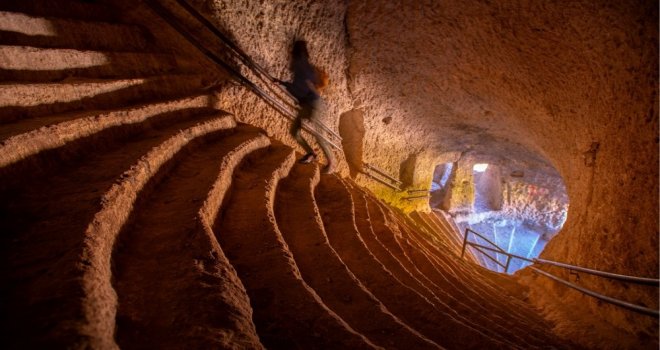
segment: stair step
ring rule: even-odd
[[[361,208],[371,224],[371,230],[364,230],[360,232],[367,232],[363,236],[366,242],[375,241],[369,247],[372,252],[381,251],[375,256],[391,271],[398,271],[395,275],[403,281],[411,280],[417,285],[416,290],[425,295],[433,302],[437,309],[474,329],[491,338],[504,343],[510,343],[515,334],[506,334],[507,330],[499,328],[496,324],[490,325],[486,322],[479,322],[484,316],[474,311],[478,309],[477,305],[465,305],[463,298],[455,298],[443,288],[440,288],[406,258],[400,247],[394,238],[392,231],[384,224],[385,220],[384,215],[379,206],[367,195],[353,195],[355,208]],[[400,253],[400,257],[395,256],[394,252]],[[406,280],[405,274],[409,276]],[[353,192],[358,192],[354,188]],[[514,347],[514,343],[509,345]],[[467,315],[471,315],[468,319]]]
[[[120,110],[91,112],[81,115],[65,115],[63,121],[9,137],[0,143],[0,189],[9,187],[13,184],[26,178],[46,176],[48,169],[66,164],[72,160],[99,150],[126,137],[172,121],[182,117],[187,117],[201,109],[208,110],[209,98],[206,94],[176,100],[137,106]]]
[[[364,196],[369,217],[375,234],[378,239],[383,245],[402,265],[405,269],[416,276],[422,282],[432,290],[438,290],[437,285],[422,272],[417,265],[413,263],[411,258],[408,253],[403,248],[397,239],[397,235],[402,235],[394,223],[389,222],[384,210],[380,205],[376,199],[369,196]]]
[[[288,177],[283,180],[278,188],[275,205],[275,211],[277,222],[283,237],[292,252],[304,280],[316,291],[326,304],[350,325],[380,346],[404,349],[436,349],[440,347],[406,325],[389,312],[386,308],[355,276],[341,260],[328,241],[318,214],[318,210],[314,202],[313,192],[319,180],[318,167],[296,164]]]
[[[246,288],[254,311],[254,320],[262,343],[268,348],[345,348],[366,349],[376,347],[365,338],[354,331],[325,305],[309,286],[300,277],[300,273],[274,222],[273,203],[277,186],[280,179],[286,176],[295,161],[295,155],[289,147],[276,146],[267,152],[257,152],[235,173],[230,197],[223,211],[223,216],[214,229],[219,241]]]
[[[347,189],[351,192],[351,197],[355,210],[355,218],[361,238],[369,250],[379,262],[399,280],[405,285],[410,287],[431,301],[435,306],[439,307],[444,302],[438,299],[431,289],[413,273],[404,267],[401,263],[383,244],[378,238],[384,233],[380,231],[385,229],[381,223],[375,218],[370,217],[367,207],[367,203],[365,199],[365,195],[359,192],[347,185]],[[444,308],[446,312],[450,308]]]
[[[385,217],[380,208],[370,196],[354,196],[355,207],[367,211],[372,230],[366,230],[362,236],[372,252],[397,277],[431,300],[439,311],[451,315],[458,320],[491,337],[506,343],[508,340],[496,332],[492,332],[489,327],[484,327],[463,315],[461,311],[462,304],[460,300],[449,296],[444,290],[436,285],[412,263],[394,238],[393,233],[389,227],[385,225]]]
[[[511,321],[509,310],[497,310],[501,312],[493,312],[497,308],[483,306],[491,304],[487,301],[482,300],[472,293],[472,287],[464,284],[452,275],[447,276],[439,273],[429,262],[419,255],[421,248],[407,250],[408,253],[402,251],[403,255],[413,258],[402,260],[409,270],[416,272],[420,278],[427,278],[434,292],[454,310],[458,312],[461,318],[470,315],[470,320],[480,325],[484,332],[503,341],[511,341],[517,345],[532,346],[537,339],[532,335],[525,337],[520,336],[530,332],[517,328],[518,323]],[[384,210],[374,198],[368,198],[372,222],[383,222],[385,214]],[[395,237],[394,233],[386,227],[382,227],[379,236],[383,242],[391,242],[392,245],[401,247]],[[418,213],[420,218],[424,217],[424,213]],[[449,268],[444,270],[453,270]]]
[[[498,318],[497,314],[502,315],[499,322],[506,324],[508,319],[516,321],[518,325],[524,325],[524,329],[518,331],[517,335],[531,334],[527,340],[533,343],[542,340],[542,344],[556,343],[556,339],[546,337],[548,326],[540,322],[539,316],[533,313],[528,313],[529,306],[514,305],[501,302],[504,295],[501,291],[497,292],[483,286],[483,276],[475,275],[474,270],[466,269],[462,260],[449,259],[446,253],[440,251],[430,252],[429,249],[436,249],[414,230],[395,218],[395,221],[399,226],[405,240],[413,246],[409,250],[412,254],[422,255],[421,259],[416,261],[421,268],[429,265],[421,261],[425,259],[432,264],[431,270],[423,270],[427,275],[438,280],[438,284],[443,285],[447,288],[457,288],[461,290],[461,295],[470,302],[474,301],[476,306],[474,310],[480,309],[482,305],[489,306],[485,310],[477,311]],[[394,218],[396,214],[390,212]]]
[[[410,256],[402,247],[397,239],[396,234],[402,234],[397,228],[392,227],[393,223],[387,224],[388,220],[385,213],[377,201],[369,196],[364,196],[365,203],[374,233],[378,239],[383,245],[398,261],[403,267],[407,271],[417,278],[436,295],[454,309],[461,306],[459,301],[447,295],[443,289],[438,287],[436,283],[420,270],[420,267],[413,263]]]
[[[0,45],[0,81],[12,81],[45,82],[62,80],[73,77],[82,78],[141,78],[166,73],[192,73],[199,69],[196,63],[190,60],[180,58],[171,54],[134,52],[115,52],[67,49],[49,49],[27,46]]]
[[[53,0],[31,0],[29,1],[6,1],[0,2],[0,9],[4,11],[18,12],[34,16],[43,16],[94,21],[102,21],[115,22],[119,21],[121,17],[116,9],[108,4],[97,1],[63,0],[51,1]]]
[[[40,128],[49,127],[53,127],[57,124],[78,119],[83,119],[88,118],[85,123],[89,123],[93,120],[100,119],[107,119],[123,124],[122,119],[124,115],[135,116],[135,113],[131,113],[132,110],[139,110],[144,111],[146,118],[155,114],[187,108],[208,108],[212,98],[208,95],[194,95],[173,100],[128,106],[113,110],[89,110],[82,112],[73,112],[44,116],[37,118],[31,118],[0,125],[0,148],[9,141],[6,141],[14,136],[32,132],[32,134],[38,133]],[[131,124],[130,116],[126,121]]]
[[[199,75],[182,75],[165,75],[153,77],[143,78],[108,80],[94,79],[71,79],[56,83],[13,83],[7,82],[0,84],[0,93],[3,97],[0,107],[0,123],[6,123],[22,119],[86,109],[105,109],[150,100],[172,98],[195,92],[200,92],[206,84],[206,77]]]
[[[441,346],[450,349],[476,348],[481,344],[488,343],[491,348],[507,348],[503,343],[483,335],[455,319],[452,315],[442,313],[426,298],[400,281],[375,258],[362,239],[362,231],[368,228],[368,222],[363,220],[357,222],[350,193],[341,180],[334,176],[324,176],[316,190],[315,196],[330,243],[351,270],[384,305],[398,317],[418,331]],[[454,336],[447,337],[447,333]]]
[[[419,213],[423,217],[433,229],[439,237],[446,241],[448,246],[452,248],[452,252],[458,255],[461,253],[462,245],[462,237],[457,231],[450,227],[449,227],[448,223],[443,222],[444,217],[442,221],[434,211],[427,213]]]
[[[136,25],[86,21],[48,17],[38,17],[15,12],[0,11],[0,43],[7,45],[23,45],[49,48],[100,49],[114,51],[147,50],[152,48],[151,39],[146,31]]]
[[[225,285],[226,277],[216,271],[228,270],[229,265],[224,266],[208,252],[212,250],[197,221],[197,214],[212,187],[223,159],[236,147],[257,144],[264,136],[254,131],[250,132],[246,130],[216,140],[210,141],[186,155],[148,195],[140,197],[140,201],[131,214],[128,227],[123,230],[117,239],[118,247],[113,255],[114,283],[118,295],[117,328],[116,340],[120,348],[214,348],[232,342],[246,344],[245,339],[240,339],[241,329],[233,329],[230,337],[225,325],[231,323],[251,321],[252,310],[248,309],[239,313],[242,318],[228,323],[235,316],[237,307],[230,304],[221,296],[228,293],[240,294],[243,286],[227,290]],[[260,346],[253,323],[250,331],[242,337]],[[248,297],[244,295],[242,304],[249,305]]]
[[[462,241],[463,233],[452,218],[446,213],[442,211],[433,211],[429,214],[433,220],[439,224],[455,242],[456,242],[457,246],[462,246]]]
[[[3,193],[0,227],[3,233],[1,246],[4,263],[0,272],[3,283],[2,300],[8,306],[1,316],[16,340],[28,342],[21,348],[63,346],[74,344],[91,348],[113,348],[114,312],[114,293],[111,288],[109,256],[114,242],[112,231],[121,227],[132,207],[131,202],[150,179],[186,144],[199,136],[231,127],[236,123],[229,117],[219,117],[215,114],[185,121],[146,132],[142,136],[97,153],[81,162],[51,174],[46,181],[35,181],[14,187]],[[128,186],[113,185],[121,177]]]

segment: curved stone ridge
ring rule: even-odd
[[[319,295],[328,306],[334,310],[349,324],[382,347],[427,349],[437,349],[439,346],[410,327],[389,311],[348,268],[330,244],[325,232],[314,197],[314,190],[320,180],[318,168],[296,165],[290,175],[284,180],[279,189],[275,206],[276,218],[283,236],[292,252],[303,278]],[[370,314],[369,318],[363,317]]]
[[[122,22],[111,4],[63,0],[70,13],[41,0],[28,3],[0,4],[0,30],[11,34],[0,38],[0,55],[11,58],[0,63],[4,100],[0,109],[0,239],[1,321],[8,326],[0,341],[5,348],[81,348],[102,349],[130,348],[313,349],[515,349],[570,348],[572,344],[555,338],[549,323],[524,301],[524,290],[511,279],[484,270],[471,261],[459,259],[460,242],[450,221],[425,212],[406,215],[389,207],[351,181],[335,175],[321,176],[316,165],[295,164],[297,154],[256,127],[236,122],[235,117],[216,109],[217,95],[207,89],[215,76],[193,54],[156,46],[146,28]],[[46,41],[49,28],[59,28],[56,41]],[[94,36],[114,36],[94,43]],[[66,35],[73,30],[89,32]],[[238,116],[244,120],[260,116]]]

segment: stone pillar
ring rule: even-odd
[[[451,174],[447,183],[447,190],[441,204],[441,209],[451,212],[463,212],[472,211],[475,197],[473,173],[472,164],[460,160],[455,163]]]

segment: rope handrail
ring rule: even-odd
[[[258,86],[241,74],[195,39],[188,31],[178,24],[178,22],[163,6],[152,0],[146,0],[151,7],[158,14],[171,26],[206,56],[212,61],[221,67],[236,79],[248,87],[253,92],[262,99],[269,105],[289,120],[293,120],[296,116],[279,102],[269,95]],[[303,124],[302,128],[313,135],[321,138],[335,148],[341,151],[341,147],[336,144],[305,124]]]
[[[177,3],[184,8],[187,12],[198,20],[209,30],[234,52],[243,63],[254,72],[260,79],[266,83],[273,83],[276,79],[266,71],[263,67],[258,64],[248,55],[222,32],[210,21],[195,8],[189,4],[186,0],[176,0]],[[319,121],[313,121],[339,141],[342,139],[336,132]],[[285,93],[291,100],[295,101],[295,98],[285,89],[278,85],[277,86],[279,91]],[[286,101],[285,103],[292,108],[296,107]],[[268,85],[271,92],[270,85]]]
[[[507,272],[512,258],[538,264],[555,266],[575,271],[579,271],[601,277],[656,287],[660,287],[660,280],[651,278],[631,276],[596,270],[549,260],[535,258],[531,259],[507,252],[477,232],[466,227],[461,257],[464,257],[466,246],[469,245],[473,247],[500,266]],[[555,281],[577,290],[591,296],[618,306],[642,313],[650,316],[659,317],[659,311],[650,308],[607,296],[577,285],[533,266],[529,266],[532,270]],[[494,246],[494,248],[485,246],[468,240],[468,234],[471,232],[482,238]],[[507,259],[506,264],[503,264],[496,259],[485,253],[482,249],[497,253],[506,255]]]

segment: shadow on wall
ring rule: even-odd
[[[364,124],[364,112],[358,109],[354,109],[343,113],[340,115],[339,126],[339,133],[342,139],[342,147],[349,167],[350,175],[353,179],[362,170],[363,158],[364,140],[365,131]]]

